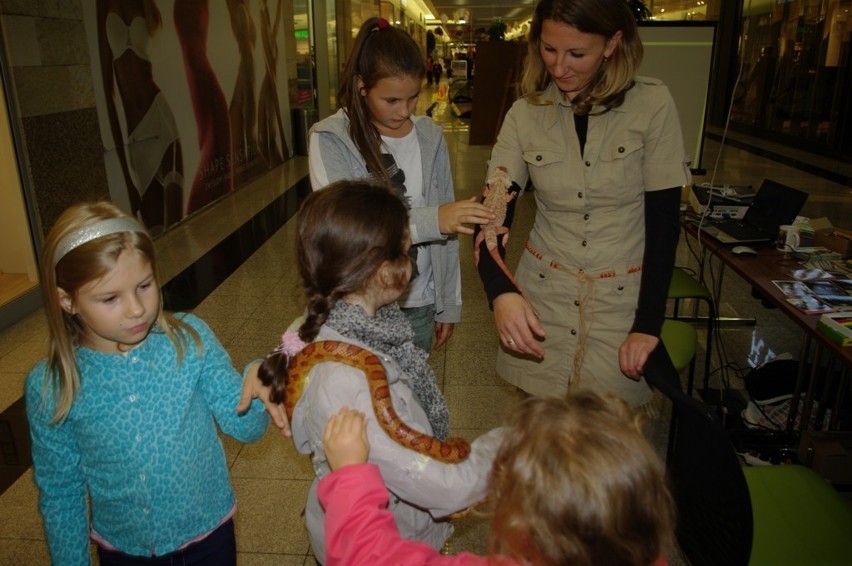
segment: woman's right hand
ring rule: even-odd
[[[508,349],[520,353],[532,355],[539,358],[544,358],[544,349],[539,341],[545,337],[544,330],[533,308],[519,293],[510,292],[499,295],[493,302],[493,311],[497,330],[502,344]]]
[[[447,203],[438,208],[439,229],[442,234],[452,234],[457,233],[470,235],[474,234],[474,229],[464,224],[486,224],[497,218],[492,210],[488,207],[478,202],[478,197],[471,197],[470,199]]]

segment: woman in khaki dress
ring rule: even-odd
[[[494,315],[502,347],[497,360],[497,372],[506,380],[533,395],[559,395],[574,387],[616,392],[634,406],[650,401],[651,393],[641,376],[646,359],[658,344],[679,230],[678,215],[681,187],[691,180],[677,111],[668,89],[660,81],[634,76],[642,60],[642,44],[626,0],[541,0],[537,5],[528,38],[529,50],[521,86],[523,96],[508,111],[491,156],[488,179],[498,166],[506,168],[516,191],[531,181],[537,206],[535,221],[517,270],[516,280],[529,302],[481,245],[479,269]],[[512,216],[513,200],[506,215],[508,225]]]

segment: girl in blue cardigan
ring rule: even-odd
[[[230,358],[207,325],[192,314],[172,315],[163,312],[151,238],[140,224],[108,202],[76,205],[63,212],[47,236],[41,272],[45,311],[50,333],[49,354],[33,368],[26,381],[26,405],[31,434],[35,481],[39,490],[39,503],[52,562],[64,565],[90,564],[89,538],[95,540],[101,565],[176,558],[184,563],[236,564],[236,549],[233,524],[235,501],[218,429],[242,442],[256,441],[264,434],[269,420],[264,402],[283,433],[290,432],[279,406],[269,403],[269,392],[257,380],[255,364],[247,368],[244,379],[233,368]]]

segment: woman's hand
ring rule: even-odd
[[[648,334],[633,332],[628,334],[626,339],[619,348],[619,362],[622,373],[626,376],[637,381],[642,377],[644,370],[644,366],[649,356],[659,343],[659,338]]]
[[[508,349],[520,353],[532,355],[539,358],[544,358],[544,349],[539,341],[545,337],[545,333],[535,312],[529,303],[518,293],[510,292],[499,295],[493,302],[493,309],[496,326],[502,344]]]
[[[369,453],[369,443],[366,431],[367,422],[364,414],[356,410],[350,410],[345,406],[336,414],[331,416],[325,428],[323,439],[324,452],[330,468],[334,471],[348,465],[361,464],[366,463]]]
[[[243,381],[241,398],[236,409],[237,412],[242,413],[248,409],[253,399],[257,398],[261,400],[275,425],[283,436],[290,437],[292,434],[290,427],[283,405],[274,403],[270,399],[270,388],[264,385],[258,377],[258,369],[261,363],[254,363],[247,370]]]
[[[444,204],[438,208],[438,214],[439,228],[442,234],[464,234],[471,235],[475,232],[472,227],[465,226],[465,224],[485,224],[497,218],[490,208],[478,202],[478,197],[471,197],[470,199]]]

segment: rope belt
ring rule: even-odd
[[[551,268],[569,273],[575,274],[578,278],[582,276],[592,279],[600,279],[616,277],[619,271],[612,269],[606,270],[595,273],[590,273],[581,269],[575,271],[559,263],[552,258],[540,252],[533,247],[530,241],[526,241],[525,246],[526,251],[530,253],[539,260],[547,263]],[[642,271],[642,265],[629,266],[626,270],[626,274],[632,274]]]
[[[582,269],[577,270],[571,269],[561,264],[554,259],[536,250],[528,240],[525,244],[525,250],[553,269],[558,270],[574,275],[579,283],[578,296],[578,324],[579,340],[573,361],[573,373],[570,381],[571,385],[579,384],[581,377],[581,372],[587,344],[587,336],[591,330],[594,321],[593,312],[587,308],[589,303],[594,301],[596,288],[594,280],[612,278],[618,276],[618,272],[614,269],[593,273],[587,272]],[[642,264],[627,267],[626,274],[632,274],[641,272]]]

